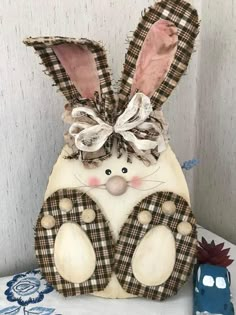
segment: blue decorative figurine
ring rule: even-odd
[[[194,276],[193,280],[194,288],[194,315],[208,314],[227,315],[234,315],[234,308],[231,301],[230,284],[230,273],[227,267],[234,261],[230,259],[228,254],[230,249],[223,249],[224,243],[216,245],[214,241],[208,243],[203,237],[201,242],[199,244],[197,255],[198,262],[194,269]]]

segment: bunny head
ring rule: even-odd
[[[28,38],[24,43],[34,47],[44,63],[46,70],[67,100],[63,117],[65,122],[70,124],[69,131],[65,135],[65,145],[52,171],[45,195],[45,201],[37,221],[35,243],[37,257],[44,276],[60,292],[66,296],[89,293],[105,297],[120,297],[141,296],[161,300],[176,293],[190,275],[196,248],[196,231],[195,220],[191,212],[188,188],[180,166],[168,143],[168,129],[162,113],[162,106],[186,70],[198,31],[198,19],[196,11],[187,3],[183,1],[170,0],[157,3],[145,13],[135,32],[126,55],[119,91],[117,95],[113,92],[111,78],[104,49],[99,43],[85,39],[78,40],[70,38],[56,37]]]

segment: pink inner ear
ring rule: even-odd
[[[67,74],[81,95],[86,98],[94,98],[94,92],[98,91],[100,95],[100,84],[98,75],[95,61],[93,55],[86,46],[81,46],[73,44],[62,44],[53,46],[53,49],[57,57],[64,68]]]
[[[159,87],[165,78],[169,70],[174,58],[177,48],[178,37],[177,34],[177,29],[173,23],[167,20],[160,20],[154,23],[147,34],[138,57],[136,65],[136,69],[134,74],[133,83],[131,90],[131,95],[133,95],[137,89],[144,93],[147,96],[151,97],[154,93]]]

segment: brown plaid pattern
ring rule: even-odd
[[[81,97],[78,92],[73,83],[70,79],[65,70],[61,64],[53,50],[53,46],[67,43],[82,46],[86,46],[93,54],[99,76],[101,92],[103,95],[110,98],[110,104],[113,106],[114,98],[111,81],[111,77],[109,71],[106,55],[103,47],[97,42],[86,39],[79,39],[64,37],[45,37],[31,38],[31,37],[24,40],[24,43],[29,46],[33,46],[37,53],[40,57],[46,69],[46,73],[51,76],[57,86],[71,104],[75,103],[77,99]]]
[[[178,291],[186,281],[191,272],[194,261],[196,249],[196,230],[195,219],[188,204],[182,197],[170,192],[158,192],[147,197],[136,206],[121,230],[119,239],[115,248],[112,240],[112,236],[109,227],[97,205],[85,194],[73,189],[62,189],[51,195],[45,202],[38,218],[35,233],[35,243],[36,255],[43,275],[55,288],[59,292],[66,296],[86,294],[103,290],[109,282],[112,272],[115,272],[120,283],[125,291],[132,294],[152,299],[162,300],[177,293]],[[169,279],[163,284],[159,286],[146,286],[138,282],[132,274],[131,260],[134,252],[138,244],[149,230],[158,225],[166,225],[171,229],[176,240],[176,261],[174,269]],[[54,262],[54,245],[57,233],[62,224],[68,222],[75,222],[84,230],[91,241],[95,251],[97,262],[95,271],[91,278],[80,284],[74,284],[67,281],[62,278],[57,271]],[[187,221],[192,224],[193,228],[191,235],[187,236],[180,235],[177,231],[177,225],[183,221]],[[175,215],[165,215],[161,210],[162,203],[168,200],[172,200],[175,204],[177,209]],[[82,211],[87,208],[92,208],[96,213],[96,218],[94,222],[90,223],[84,223],[81,218]],[[51,215],[56,219],[56,224],[54,228],[47,230],[41,226],[41,218],[47,214]],[[149,210],[152,214],[152,221],[147,225],[140,224],[137,218],[138,213],[143,210]],[[69,198],[73,204],[73,209],[69,212],[62,212],[59,208],[59,203],[62,198]]]
[[[114,269],[118,279],[124,290],[129,293],[139,296],[157,300],[163,300],[177,293],[177,292],[187,280],[191,272],[193,266],[196,250],[197,238],[195,219],[187,202],[181,197],[171,192],[158,192],[147,197],[137,205],[120,232],[120,237],[116,246],[115,261]],[[172,231],[176,241],[176,261],[174,269],[171,275],[167,281],[161,285],[157,286],[146,286],[140,283],[133,275],[132,270],[131,261],[135,250],[138,244],[149,230],[158,225],[164,225],[169,227]],[[186,221],[192,224],[193,230],[189,236],[182,236],[177,231],[177,226],[181,221]],[[149,210],[152,214],[152,220],[150,224],[144,225],[140,224],[137,218],[138,213],[143,210]],[[165,215],[161,210],[162,203],[171,200],[176,204],[176,211],[174,215]]]
[[[127,99],[129,98],[132,81],[138,56],[146,36],[151,26],[160,19],[166,19],[172,21],[178,28],[178,47],[173,64],[166,78],[159,89],[152,98],[152,102],[155,108],[159,108],[164,102],[170,94],[187,68],[194,46],[194,42],[199,30],[199,24],[197,11],[188,3],[182,0],[170,0],[157,3],[144,14],[135,32],[126,55],[124,67],[121,81],[119,97],[119,104],[123,106],[127,104]],[[112,103],[114,102],[114,98],[109,70],[106,55],[103,47],[97,42],[86,39],[79,39],[56,36],[58,37],[48,37],[28,38],[23,42],[29,46],[33,46],[40,57],[46,68],[46,72],[51,76],[56,84],[71,104],[78,96],[78,92],[63,68],[56,56],[52,48],[55,45],[70,43],[78,45],[86,45],[94,55],[97,68],[99,74],[100,84],[102,94],[107,94],[111,96]]]
[[[194,42],[199,30],[199,25],[197,11],[192,8],[190,4],[180,0],[168,0],[157,3],[144,14],[141,21],[138,26],[131,41],[126,55],[119,93],[119,108],[122,109],[126,104],[129,97],[138,56],[146,36],[153,23],[161,19],[172,21],[178,29],[178,45],[175,57],[171,67],[165,79],[159,88],[154,94],[151,99],[154,109],[160,108],[171,93],[186,70],[194,47]]]
[[[112,88],[111,78],[107,62],[106,54],[104,48],[97,42],[85,39],[78,40],[73,38],[61,37],[40,37],[38,38],[28,38],[23,42],[29,46],[33,46],[37,53],[40,57],[46,69],[44,72],[50,76],[72,106],[72,108],[80,105],[84,106],[88,105],[96,108],[102,118],[107,122],[112,123],[115,117],[114,113],[115,105],[115,100]],[[95,94],[95,101],[91,100],[83,99],[70,79],[54,52],[53,47],[65,43],[78,45],[81,46],[86,46],[93,54],[97,69],[100,83],[101,95],[100,102],[98,98]],[[72,145],[73,154],[67,157],[71,159],[81,159],[86,167],[96,167],[104,160],[111,156],[111,141],[108,141],[100,152],[96,152],[96,155],[85,152],[78,151],[76,147]]]
[[[56,84],[72,106],[76,106],[81,96],[58,59],[53,50],[53,46],[66,43],[86,46],[93,53],[99,75],[102,98],[101,102],[96,104],[96,108],[101,116],[109,123],[113,124],[117,117],[117,113],[120,114],[128,104],[136,63],[140,50],[151,25],[160,19],[167,19],[173,22],[178,28],[178,48],[172,65],[165,79],[158,90],[154,94],[151,99],[155,114],[155,109],[159,109],[175,87],[186,69],[192,53],[195,39],[198,33],[199,25],[197,11],[192,8],[191,5],[182,0],[167,0],[156,4],[152,7],[144,14],[131,42],[126,57],[120,87],[118,105],[116,103],[112,88],[111,78],[104,49],[99,43],[86,39],[82,39],[78,40],[73,38],[57,37],[49,37],[29,38],[24,41],[26,45],[34,47],[46,68],[46,73],[52,77]],[[147,164],[151,164],[159,158],[159,152],[157,147],[149,152],[138,150],[132,144],[128,143],[123,139],[118,138],[118,156],[126,153],[128,162],[132,162],[132,156],[135,156]],[[68,158],[74,159],[78,158],[82,160],[85,166],[90,167],[97,167],[102,161],[110,156],[112,143],[117,136],[115,135],[109,139],[110,143],[105,142],[103,153],[99,152],[92,155],[86,152],[80,152],[72,145],[73,153]],[[140,132],[139,130],[135,130],[136,135],[140,138],[149,139],[155,138],[156,134],[149,130]],[[166,127],[163,124],[162,129],[164,137],[168,139]]]
[[[110,279],[112,273],[113,257],[113,248],[112,237],[107,223],[101,212],[93,200],[90,199],[87,194],[79,192],[78,190],[72,189],[62,189],[52,194],[44,203],[37,221],[35,232],[35,242],[36,256],[40,266],[43,275],[55,288],[59,292],[66,296],[85,294],[103,290],[107,285]],[[62,224],[67,222],[75,222],[85,231],[91,242],[95,251],[97,261],[94,273],[88,280],[80,284],[70,283],[62,278],[57,271],[54,262],[54,245],[57,233]],[[82,211],[87,208],[93,209],[96,213],[95,221],[91,223],[84,223],[81,217]],[[41,218],[47,214],[52,215],[56,221],[55,227],[51,229],[44,229],[41,225]],[[69,212],[64,212],[59,209],[59,203],[62,198],[69,198],[73,204],[73,209]]]

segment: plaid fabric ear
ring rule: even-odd
[[[107,60],[105,52],[103,48],[99,43],[85,39],[78,40],[73,38],[59,37],[47,37],[31,38],[31,37],[24,40],[24,43],[29,46],[33,46],[36,51],[42,60],[42,62],[46,68],[46,73],[51,76],[55,83],[59,88],[59,89],[64,95],[68,101],[68,102],[72,104],[81,96],[75,87],[73,83],[60,62],[57,57],[53,50],[53,46],[63,44],[73,44],[81,46],[85,46],[92,52],[95,61],[99,79],[100,85],[101,94],[109,96],[113,98],[113,92],[111,84],[111,78],[108,67]]]
[[[197,11],[191,7],[191,5],[181,0],[169,0],[157,3],[144,14],[141,21],[138,26],[131,41],[126,55],[124,67],[122,75],[119,96],[119,108],[122,109],[127,103],[131,90],[136,64],[142,45],[151,26],[157,21],[161,19],[168,20],[174,23],[178,30],[178,45],[174,60],[166,77],[158,89],[154,94],[151,99],[154,109],[159,109],[169,96],[186,70],[194,47],[194,42],[199,30],[199,24]]]

